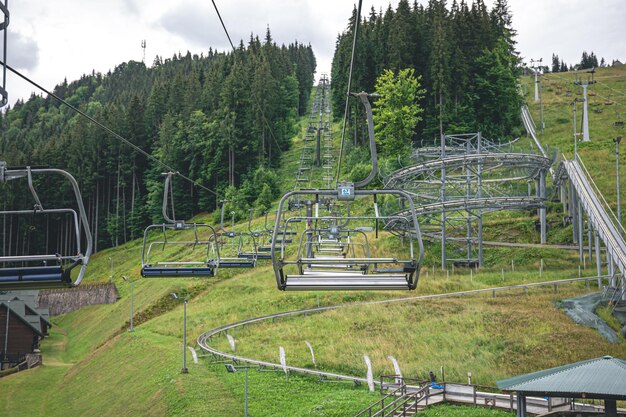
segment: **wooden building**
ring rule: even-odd
[[[31,303],[27,296],[25,301],[17,296],[7,294],[3,294],[0,298],[0,361],[2,369],[12,367],[24,361],[27,355],[38,353],[39,345],[40,340],[48,334],[48,331],[51,326],[46,309],[39,309]]]

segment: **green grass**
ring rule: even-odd
[[[578,150],[581,157],[612,209],[616,209],[616,181],[615,146],[612,139],[618,136],[623,136],[626,132],[612,126],[617,121],[625,122],[626,108],[626,66],[610,68],[597,68],[595,78],[599,83],[590,86],[588,91],[595,92],[595,96],[588,96],[590,142],[585,143],[579,142]],[[545,127],[545,131],[541,135],[540,124],[540,109],[539,102],[534,102],[533,79],[527,77],[524,82],[529,86],[526,98],[537,127],[540,141],[550,150],[571,159],[574,151],[573,130],[573,109],[572,102],[575,98],[582,99],[582,88],[575,85],[576,75],[575,71],[565,73],[547,74],[543,77],[544,85],[542,98]],[[577,113],[577,132],[581,132],[582,104],[578,102]],[[626,152],[622,151],[620,155],[620,163],[623,167],[626,160]],[[577,74],[582,80],[586,80],[588,75],[584,70]],[[605,105],[606,99],[612,101],[613,105]],[[567,96],[567,89],[571,90],[571,95]]]
[[[514,415],[516,413],[512,413],[499,410],[486,409],[481,407],[460,406],[456,405],[445,404],[427,409],[419,414],[420,416],[427,417],[437,417],[441,416],[450,417],[505,417]]]
[[[0,379],[0,415],[21,416],[56,416],[79,415],[104,416],[168,416],[201,415],[223,417],[243,416],[243,374],[228,374],[222,364],[211,364],[208,358],[201,358],[197,366],[188,354],[190,374],[181,374],[182,306],[167,297],[170,292],[186,292],[191,297],[188,306],[188,341],[191,346],[203,331],[228,323],[262,315],[322,305],[330,305],[519,284],[578,276],[578,252],[539,248],[485,248],[485,267],[471,273],[468,269],[440,270],[439,242],[427,243],[425,263],[416,292],[318,292],[287,293],[277,291],[273,272],[268,263],[252,271],[220,270],[218,279],[139,279],[141,243],[137,241],[94,255],[85,282],[104,282],[114,276],[121,295],[117,304],[91,307],[53,319],[52,335],[42,343],[44,366]],[[626,358],[626,341],[611,345],[591,329],[576,325],[556,307],[556,301],[590,291],[583,283],[561,286],[557,294],[550,288],[513,292],[454,299],[404,302],[395,304],[350,307],[319,314],[261,323],[233,330],[239,354],[277,362],[279,346],[285,347],[288,364],[313,367],[305,340],[314,346],[319,369],[365,376],[364,354],[371,356],[375,376],[394,372],[387,355],[396,356],[406,376],[423,376],[430,370],[445,366],[447,381],[464,381],[471,370],[474,382],[492,386],[498,379],[607,354]],[[250,415],[255,417],[290,416],[350,416],[380,398],[360,385],[322,383],[309,377],[250,370]],[[611,203],[614,199],[609,123],[614,117],[607,111],[590,115],[593,143],[581,146],[581,153],[592,173],[609,173],[593,176]],[[535,212],[502,212],[484,217],[485,239],[538,243],[538,234],[534,228]],[[571,154],[567,102],[545,90],[544,95],[547,129],[541,140],[550,146]],[[559,204],[553,204],[549,213],[549,243],[571,243],[571,226],[562,226]],[[500,412],[444,405],[427,410],[423,415],[458,416],[511,415]],[[135,280],[135,333],[127,332],[131,287],[118,279],[121,273]],[[297,142],[285,155],[280,178],[292,178],[300,150]],[[626,80],[626,70],[608,70],[596,74],[616,87]],[[398,251],[388,238],[374,241],[381,254]],[[230,346],[224,337],[213,340],[215,347],[228,351]],[[254,219],[253,228],[262,229],[264,218]],[[582,276],[596,274],[588,262]],[[247,222],[238,223],[236,230],[247,230]],[[202,214],[196,220],[210,219],[212,214]],[[367,210],[354,203],[355,213]],[[537,121],[537,108],[531,102],[531,109]],[[540,275],[539,268],[542,258],[545,268]],[[306,118],[302,119],[301,130],[306,128]],[[283,182],[286,191],[294,184]]]

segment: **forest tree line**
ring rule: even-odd
[[[423,140],[431,142],[439,137],[439,133],[464,133],[480,131],[486,136],[495,140],[513,137],[522,133],[519,113],[522,98],[517,87],[517,80],[521,70],[520,59],[515,49],[515,32],[512,26],[512,18],[506,0],[497,0],[490,11],[482,0],[473,0],[470,6],[465,0],[454,0],[448,9],[446,0],[430,0],[426,6],[406,0],[400,0],[395,10],[390,5],[385,11],[372,9],[361,19],[358,31],[357,50],[351,91],[374,92],[377,77],[387,69],[397,73],[404,69],[413,69],[426,93],[420,103],[424,113],[412,136],[405,139],[414,143]],[[356,15],[355,9],[345,31],[338,36],[332,65],[333,109],[336,116],[343,116],[348,78],[348,72]],[[351,107],[351,119],[361,111],[354,100]],[[357,127],[355,137],[361,136]]]
[[[311,46],[297,43],[279,46],[272,40],[269,28],[264,39],[253,37],[228,54],[210,49],[206,55],[176,54],[171,59],[155,58],[152,67],[132,61],[121,64],[106,74],[93,72],[69,83],[65,81],[55,87],[54,93],[121,135],[158,160],[195,181],[201,188],[176,176],[173,187],[177,218],[186,219],[199,212],[215,210],[222,199],[235,195],[236,187],[243,190],[237,199],[250,207],[264,208],[278,193],[278,182],[272,168],[278,165],[281,153],[288,149],[296,128],[297,117],[305,113],[313,83],[316,62]],[[19,101],[0,116],[0,161],[6,161],[8,166],[44,166],[65,169],[75,176],[80,185],[97,250],[113,246],[141,236],[147,224],[164,221],[161,214],[164,166],[126,145],[52,97],[33,94],[27,101]],[[2,234],[4,253],[10,245],[12,252],[38,244],[36,239],[43,231],[4,219]],[[60,207],[71,204],[73,197],[70,188],[54,183],[37,184],[44,207]],[[33,207],[32,197],[26,188],[18,189],[10,183],[0,189],[0,200],[4,209]],[[66,234],[48,221],[46,235]],[[218,195],[205,191],[202,187],[215,191]]]

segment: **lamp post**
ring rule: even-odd
[[[7,360],[8,341],[9,327],[10,306],[10,300],[7,300],[6,309],[7,310],[6,315],[7,313],[5,328],[5,334],[4,353],[4,362],[8,361]]]
[[[245,386],[244,407],[244,417],[248,417],[248,369],[251,368],[247,366],[237,367],[231,364],[225,364],[226,369],[230,373],[235,373],[242,369],[245,371]]]
[[[546,125],[543,120],[543,82],[541,81],[543,77],[542,76],[539,80],[539,113],[541,116],[541,133],[544,133],[543,132],[546,127]],[[538,75],[543,75],[543,70],[542,72]]]
[[[622,140],[621,135],[612,140],[615,144],[615,168],[617,179],[617,185],[616,183],[617,191],[617,221],[621,227],[622,221],[622,208],[620,203],[619,170],[619,144]]]
[[[183,364],[181,369],[181,373],[188,374],[188,369],[186,365],[186,348],[187,350],[186,341],[186,313],[187,297],[181,297],[176,293],[171,293],[170,295],[172,299],[182,301],[183,303]]]
[[[130,319],[129,332],[133,332],[134,330],[133,324],[134,308],[134,280],[132,280],[123,275],[120,277],[126,282],[130,283],[131,287],[131,292],[130,313]]]

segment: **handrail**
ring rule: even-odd
[[[612,223],[619,229],[622,236],[626,235],[626,231],[614,212],[604,197],[604,196],[597,186],[595,182],[587,169],[580,156],[578,153],[575,157],[578,162],[582,168],[585,175],[587,179],[593,187],[596,194],[602,201],[605,208],[608,212],[612,218]]]

